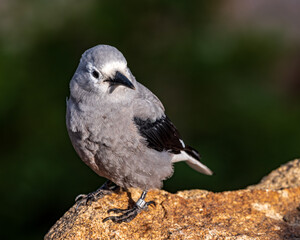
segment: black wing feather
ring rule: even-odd
[[[134,121],[137,126],[140,133],[146,140],[148,147],[154,149],[158,151],[168,151],[175,154],[179,154],[182,149],[188,154],[198,160],[200,159],[199,153],[194,149],[188,146],[184,146],[181,142],[181,137],[178,131],[174,125],[166,115],[155,121],[154,122],[149,119],[145,120],[134,116]]]

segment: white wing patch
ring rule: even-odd
[[[185,145],[183,140],[179,139],[180,142],[183,148],[185,148]]]

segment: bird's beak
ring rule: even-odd
[[[112,78],[108,78],[110,79],[104,80],[110,83],[110,86],[113,86],[122,85],[132,89],[135,89],[134,85],[131,82],[126,76],[121,73],[117,71],[114,77]]]

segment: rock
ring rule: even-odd
[[[156,201],[156,207],[149,207],[148,211],[141,212],[134,220],[129,223],[116,224],[110,221],[103,223],[103,219],[108,216],[107,211],[112,208],[128,208],[128,194],[124,192],[106,196],[88,206],[82,206],[75,212],[75,205],[60,218],[46,235],[44,239],[240,239],[300,239],[300,195],[299,178],[295,182],[292,175],[299,172],[299,160],[295,160],[281,167],[266,177],[259,185],[253,186],[249,189],[216,193],[200,190],[183,191],[173,194],[160,190],[149,191],[146,200],[152,200]],[[141,191],[136,189],[129,189],[134,201],[139,198]],[[272,189],[263,189],[267,187]]]
[[[288,162],[288,163],[283,165],[277,169],[271,172],[270,174],[263,178],[259,184],[247,187],[249,188],[247,189],[267,189],[278,190],[288,188],[295,188],[300,186],[300,159],[296,159],[296,160]]]

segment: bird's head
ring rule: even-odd
[[[82,56],[78,67],[71,81],[71,90],[76,86],[90,93],[95,93],[100,95],[107,94],[111,95],[128,93],[130,91],[134,91],[135,89],[136,80],[135,79],[127,66],[127,62],[122,53],[115,48],[111,46],[107,45],[98,45],[84,52]],[[117,90],[118,93],[113,93]]]

